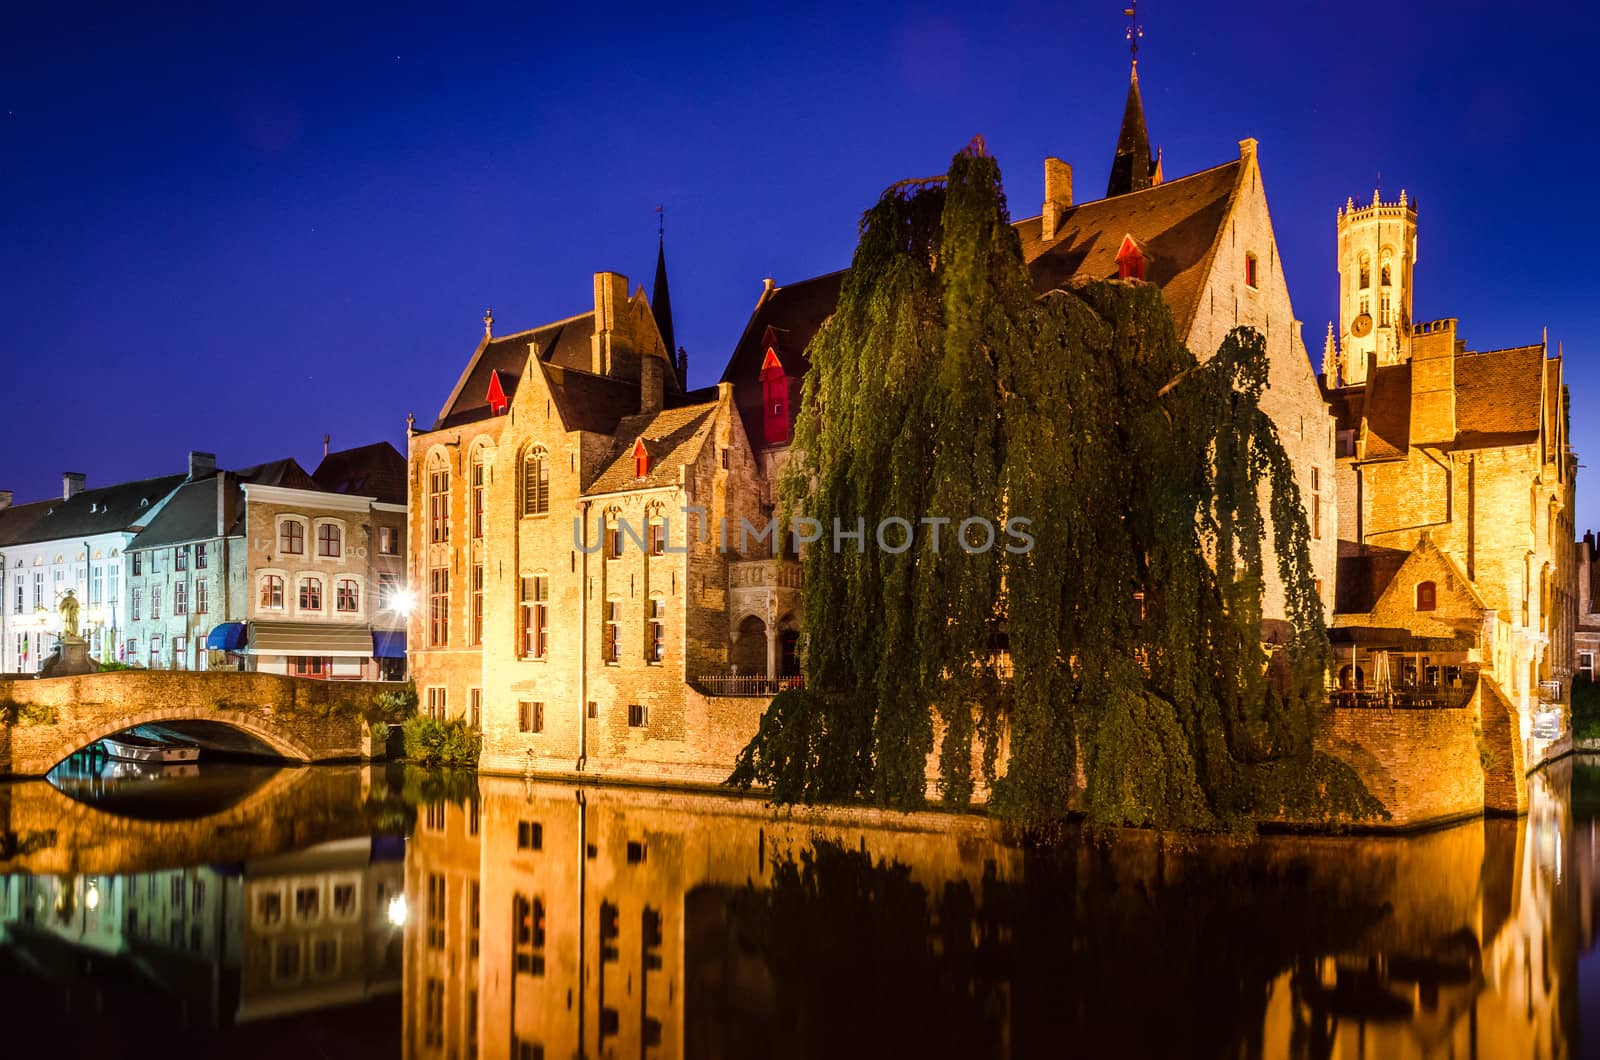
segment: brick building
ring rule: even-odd
[[[594,773],[716,781],[725,777],[736,752],[753,734],[766,697],[800,669],[796,649],[801,627],[799,564],[739,527],[766,525],[801,395],[807,344],[837,300],[842,274],[765,288],[716,388],[688,391],[685,358],[673,354],[664,253],[659,255],[652,300],[615,273],[595,273],[593,310],[508,336],[493,333],[493,317],[434,423],[409,434],[410,580],[420,599],[410,627],[411,663],[424,712],[482,726],[485,770]],[[1169,181],[1152,158],[1135,69],[1130,86],[1107,199],[1075,202],[1070,165],[1047,158],[1043,213],[1015,224],[1040,292],[1090,278],[1158,284],[1189,347],[1208,357],[1236,325],[1254,326],[1268,343],[1271,385],[1262,400],[1288,449],[1312,519],[1314,560],[1323,586],[1333,585],[1333,420],[1299,334],[1277,251],[1254,139],[1240,142],[1238,159]],[[1282,589],[1269,551],[1267,615],[1282,615]]]
[[[1561,357],[1551,357],[1544,343],[1484,352],[1469,351],[1453,318],[1421,323],[1412,320],[1417,205],[1402,192],[1397,202],[1347,203],[1339,212],[1340,326],[1326,341],[1324,371],[1338,427],[1339,565],[1334,635],[1341,688],[1352,696],[1390,692],[1440,702],[1470,699],[1479,676],[1487,677],[1482,710],[1509,710],[1524,741],[1536,736],[1535,718],[1566,698],[1572,672],[1575,605],[1573,511],[1576,462],[1568,447],[1566,400]]]
[[[1587,531],[1581,541],[1575,543],[1574,582],[1573,647],[1574,651],[1573,677],[1594,681],[1600,659],[1600,590],[1600,551],[1593,531]]]

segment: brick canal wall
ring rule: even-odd
[[[1478,815],[1484,811],[1485,780],[1478,746],[1477,712],[1469,707],[1453,709],[1330,709],[1326,711],[1320,749],[1350,765],[1392,816],[1391,826],[1407,827]]]
[[[273,753],[292,761],[315,762],[374,757],[374,750],[362,711],[370,708],[376,695],[396,685],[372,682],[329,682],[258,673],[129,670],[50,679],[0,681],[0,700],[12,707],[0,727],[0,776],[35,776],[44,774],[69,755],[103,737],[141,724],[170,723],[190,734],[219,726],[243,733]]]

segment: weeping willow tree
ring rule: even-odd
[[[1259,401],[1267,380],[1266,348],[1258,333],[1238,328],[1202,363],[1181,342],[1158,289],[1139,282],[1094,282],[1037,296],[1008,215],[997,165],[976,140],[941,178],[892,186],[862,219],[858,246],[835,312],[814,337],[792,460],[779,487],[787,515],[816,518],[825,534],[804,553],[807,690],[776,696],[730,781],[769,785],[778,801],[870,801],[908,809],[924,802],[929,759],[937,756],[939,792],[952,805],[968,803],[979,775],[990,784],[998,811],[1035,825],[1080,809],[1097,822],[1210,828],[1274,810],[1370,812],[1375,805],[1345,767],[1313,754],[1312,732],[1327,650],[1303,510],[1286,455]],[[1261,647],[1264,539],[1271,532],[1290,634],[1272,658]],[[985,529],[1023,517],[1033,544],[1011,535],[986,548]],[[1012,674],[1004,681],[995,666],[1008,655]]]

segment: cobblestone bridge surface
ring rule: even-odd
[[[377,694],[397,686],[375,682],[330,682],[258,673],[129,670],[41,680],[17,679],[0,681],[0,776],[42,776],[65,758],[101,738],[142,724],[165,723],[205,745],[210,741],[233,750],[250,750],[304,763],[372,758],[374,753],[369,728],[361,715]]]

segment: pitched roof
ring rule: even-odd
[[[591,495],[677,484],[680,468],[697,457],[714,424],[719,403],[715,400],[663,410],[657,413],[628,416],[616,423],[615,440],[601,472],[584,492]],[[636,477],[633,453],[637,441],[642,441],[650,458],[648,474],[643,478]]]
[[[552,364],[542,365],[554,403],[567,429],[610,434],[624,416],[637,413],[640,405],[638,382],[625,380]]]
[[[1145,279],[1160,286],[1180,336],[1187,334],[1196,314],[1210,262],[1242,171],[1243,160],[1236,160],[1142,190],[1073,206],[1060,217],[1053,239],[1042,240],[1041,217],[1028,218],[1015,224],[1037,291],[1059,288],[1076,279],[1104,279],[1118,276],[1117,256],[1125,237],[1132,236],[1145,256]]]
[[[490,375],[497,370],[507,397],[512,396],[528,361],[530,343],[536,344],[542,360],[564,367],[586,369],[591,365],[590,339],[595,331],[593,310],[580,315],[509,335],[490,338],[480,344],[439,414],[434,430],[487,418],[491,415],[487,400]]]
[[[213,474],[197,480],[188,480],[181,485],[162,509],[128,545],[129,551],[217,538],[217,499],[219,475]],[[241,534],[245,508],[244,496],[236,484],[243,483],[313,490],[319,488],[293,458],[285,458],[225,473],[230,509],[226,537]]]
[[[1137,75],[1137,63],[1135,59],[1131,72],[1125,108],[1106,193],[1108,198],[1151,187],[1155,168],[1151,160],[1151,152]]]
[[[1336,614],[1369,614],[1411,553],[1406,550],[1367,545],[1354,547],[1356,551],[1339,555],[1336,562],[1335,597],[1334,610]]]
[[[1042,219],[1038,216],[1014,222],[1036,289],[1042,292],[1066,285],[1076,279],[1104,279],[1118,276],[1117,254],[1125,237],[1132,237],[1145,254],[1145,279],[1160,286],[1180,334],[1186,335],[1196,315],[1209,265],[1243,168],[1239,159],[1200,172],[1116,197],[1083,203],[1064,211],[1051,240],[1042,239]],[[774,328],[786,372],[795,379],[810,368],[803,351],[836,305],[845,270],[764,291],[723,373],[722,380],[733,383],[746,431],[753,438],[760,437],[760,371],[766,327]]]
[[[1412,369],[1409,363],[1376,367],[1373,371],[1366,386],[1363,413],[1366,429],[1364,454],[1367,459],[1382,459],[1400,456],[1408,451],[1412,392]]]
[[[1496,351],[1457,354],[1455,362],[1457,448],[1479,448],[1497,445],[1523,444],[1536,438],[1539,432],[1545,374],[1545,351],[1542,343]]]
[[[140,526],[160,502],[185,481],[186,475],[178,474],[127,482],[106,487],[82,490],[68,500],[52,499],[11,506],[0,511],[0,547],[63,539],[75,539],[104,533],[127,530]]]
[[[403,504],[407,502],[407,460],[388,442],[384,441],[327,454],[311,476],[318,487],[329,492],[371,497],[383,503]]]

